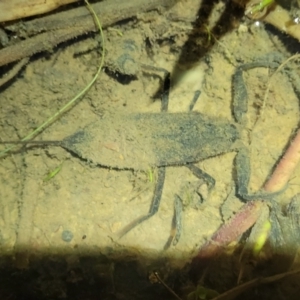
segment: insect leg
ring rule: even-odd
[[[166,71],[165,76],[163,87],[163,92],[161,98],[161,111],[163,112],[167,112],[168,110],[169,99],[170,89],[171,81],[170,77],[170,73]]]
[[[167,71],[165,71],[165,78],[163,87],[162,100],[161,112],[165,112],[168,110],[169,98],[170,89],[171,81],[171,77],[170,79],[171,74]],[[189,106],[188,110],[190,113],[193,109],[200,96],[201,92],[200,90],[196,90],[194,94],[193,98]]]
[[[169,97],[171,82],[171,75],[169,71],[163,68],[151,66],[145,64],[141,64],[142,67],[147,70],[162,72],[164,74],[163,77],[163,90],[161,96],[161,112],[166,112],[168,111]]]
[[[183,207],[181,198],[177,195],[175,195],[174,206],[174,213],[172,221],[171,232],[168,240],[164,247],[164,250],[168,249],[171,245],[173,241],[174,246],[177,244],[180,238],[182,229],[182,215]],[[205,180],[205,181],[208,186],[208,190],[210,191],[215,185],[215,180],[208,174],[203,171],[199,168],[192,164],[185,165],[197,178]]]
[[[197,178],[202,179],[205,181],[208,186],[208,190],[210,191],[214,188],[215,184],[215,179],[207,173],[202,170],[194,165],[192,164],[187,164],[186,166]]]
[[[277,192],[272,192],[272,193],[261,191],[254,193],[249,193],[248,188],[249,183],[250,179],[250,163],[249,152],[247,148],[240,148],[235,158],[236,176],[236,185],[237,195],[241,197],[243,201],[248,201],[260,199],[271,199],[275,196],[279,195],[280,194],[284,191],[284,189]]]
[[[246,64],[245,64],[237,68],[236,72],[233,76],[233,114],[237,122],[242,124],[246,122],[245,116],[247,112],[248,108],[248,96],[243,76],[243,72],[252,69],[262,67],[269,68],[273,68],[278,66],[278,62],[271,60],[267,58],[263,58],[255,62]],[[235,161],[237,182],[236,186],[237,194],[244,200],[254,200],[260,198],[265,199],[269,199],[281,193],[282,191],[277,192],[273,193],[261,192],[249,194],[248,190],[248,186],[250,178],[250,171],[251,173],[250,165],[249,152],[246,147],[238,150]]]
[[[243,70],[240,66],[236,71],[233,76],[233,104],[232,102],[233,110],[233,114],[235,119],[238,123],[242,123],[243,119],[243,118],[247,112],[248,108],[248,96],[246,87],[244,82],[243,75]]]
[[[248,186],[250,179],[250,163],[249,154],[248,150],[245,148],[239,150],[235,158],[236,176],[236,187],[238,195],[239,195],[244,198],[249,194],[248,192]]]
[[[182,229],[182,216],[181,216],[183,208],[182,207],[182,201],[180,197],[176,194],[175,193],[174,206],[174,214],[173,216],[171,230],[169,238],[164,247],[164,250],[166,250],[171,246],[172,242],[173,242],[174,247],[177,244],[180,238]]]
[[[233,100],[232,104],[233,110],[233,114],[235,119],[238,123],[242,124],[246,122],[245,118],[244,118],[248,110],[248,96],[245,81],[244,83],[243,72],[252,69],[261,67],[270,68],[274,68],[278,66],[278,63],[271,60],[267,58],[260,58],[262,59],[255,62],[242,65],[237,68],[234,74],[232,79],[233,93]]]
[[[161,167],[159,168],[158,169],[158,177],[155,189],[153,198],[148,214],[145,215],[138,218],[134,220],[126,226],[119,232],[119,236],[120,238],[126,234],[134,228],[151,217],[155,214],[156,214],[159,208],[160,203],[164,184],[165,178],[165,167]]]

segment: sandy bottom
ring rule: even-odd
[[[81,282],[87,275],[82,270],[79,276],[76,269],[82,268],[82,257],[98,257],[96,265],[99,275],[107,271],[118,274],[117,282],[123,279],[109,259],[117,260],[125,256],[130,261],[137,259],[143,266],[138,273],[139,277],[154,269],[161,270],[167,279],[169,269],[181,269],[224,221],[237,211],[243,204],[235,195],[234,170],[235,151],[201,161],[195,164],[216,179],[216,186],[200,205],[188,205],[189,199],[194,199],[195,187],[200,181],[184,166],[167,167],[165,183],[158,213],[119,239],[118,232],[134,219],[148,212],[154,191],[156,170],[119,170],[101,167],[83,160],[60,147],[46,146],[32,148],[0,159],[0,251],[5,255],[16,254],[15,262],[19,269],[33,264],[35,257],[49,257],[53,264],[58,261],[58,256],[67,254],[66,265],[69,282]],[[164,16],[154,13],[155,18],[145,16],[138,21],[131,21],[116,27],[122,34],[112,30],[105,31],[107,54],[105,71],[79,103],[55,122],[36,138],[40,140],[61,140],[83,128],[92,121],[111,113],[148,113],[160,111],[160,99],[156,96],[162,82],[162,72],[145,70],[143,64],[166,69],[172,73],[180,53],[180,49],[187,37],[195,11],[189,6],[180,4]],[[21,75],[1,92],[0,128],[2,140],[17,140],[26,135],[57,111],[84,87],[94,75],[99,61],[99,54],[95,47],[94,37],[89,37],[84,40],[57,49],[51,54],[31,61]],[[220,39],[192,68],[185,68],[173,82],[169,102],[169,112],[186,112],[196,90],[201,90],[201,95],[193,109],[217,120],[223,118],[234,123],[231,110],[232,96],[232,76],[238,66],[280,53],[285,57],[289,56],[280,40],[261,26],[246,21]],[[284,71],[274,76],[263,114],[257,117],[265,93],[271,70],[267,68],[257,68],[244,73],[249,99],[249,109],[246,128],[251,145],[251,191],[259,190],[282,153],[299,121],[299,101],[294,93],[291,82]],[[170,234],[173,212],[174,194],[186,194],[184,210],[182,214],[182,233],[178,244],[163,252],[163,248]],[[286,203],[299,191],[300,179],[299,167],[279,201]],[[70,297],[64,285],[53,288],[54,297]],[[52,274],[58,280],[62,267],[54,270],[45,268],[39,274]],[[47,174],[61,165],[61,170],[50,180],[46,181]],[[116,266],[123,270],[129,265]],[[39,286],[39,291],[47,288]],[[109,275],[107,281],[111,283]]]

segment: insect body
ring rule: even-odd
[[[140,114],[118,114],[105,117],[88,125],[83,129],[66,138],[61,142],[61,146],[83,158],[99,165],[119,169],[149,170],[149,168],[176,165],[182,165],[196,162],[223,153],[233,150],[235,146],[235,142],[239,139],[239,131],[235,125],[225,121],[216,121],[199,113],[152,113]]]

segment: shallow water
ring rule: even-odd
[[[173,211],[174,194],[182,194],[185,202],[194,197],[195,185],[205,190],[204,186],[188,169],[181,166],[168,167],[159,212],[119,239],[118,232],[134,219],[148,212],[154,191],[156,171],[150,171],[155,180],[150,179],[149,172],[103,168],[84,161],[59,147],[47,146],[41,148],[37,147],[0,159],[0,228],[0,250],[6,254],[26,251],[25,255],[17,259],[17,265],[28,267],[32,256],[67,254],[80,258],[81,254],[102,255],[116,259],[126,255],[147,261],[150,270],[160,258],[164,260],[164,264],[176,268],[182,268],[220,225],[244,204],[235,196],[234,167],[235,151],[201,161],[195,164],[216,179],[216,186],[209,195],[200,205],[186,205],[182,214],[182,233],[179,242],[164,252],[163,248],[170,234]],[[152,12],[140,19],[116,26],[123,36],[112,30],[105,31],[107,47],[106,70],[79,103],[39,135],[36,139],[47,140],[61,140],[101,117],[117,112],[122,114],[160,112],[160,101],[158,97],[154,98],[161,84],[161,71],[144,71],[143,64],[163,68],[171,72],[179,68],[177,61],[196,13],[193,0],[189,0],[177,5],[164,15]],[[27,134],[59,109],[88,83],[95,73],[100,56],[95,49],[94,36],[56,49],[52,54],[31,61],[19,77],[1,91],[0,123],[2,140],[17,140]],[[253,21],[242,19],[236,28],[219,39],[192,68],[180,65],[187,70],[173,81],[169,101],[169,112],[187,112],[195,91],[201,89],[201,95],[193,109],[217,120],[223,118],[233,122],[231,107],[232,99],[232,76],[239,65],[266,57],[270,59],[275,51],[287,58],[290,54],[276,35],[265,30],[264,25],[256,26]],[[260,110],[270,75],[274,71],[261,67],[243,73],[248,93],[247,142],[251,144],[251,174],[250,191],[257,191],[261,188],[286,146],[299,121],[299,100],[295,94],[290,80],[284,71],[276,75],[272,80],[269,96],[262,114]],[[300,176],[298,167],[287,189],[280,197],[281,203],[287,203],[292,196],[299,192]],[[46,183],[43,178],[61,164],[61,171]],[[221,2],[211,18],[217,18],[222,8]],[[145,39],[151,40],[152,49],[146,46]],[[207,34],[207,45],[214,38]],[[129,58],[130,64],[125,66],[123,61]],[[111,145],[111,151],[119,151]]]

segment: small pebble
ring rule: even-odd
[[[73,237],[73,233],[72,232],[68,230],[64,230],[62,233],[61,238],[62,236],[62,240],[68,243],[72,241]]]

